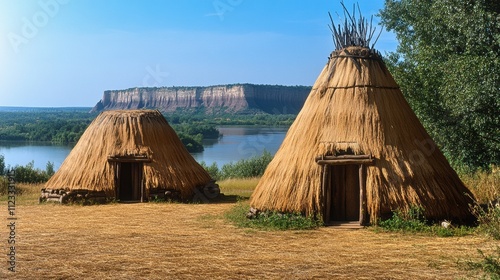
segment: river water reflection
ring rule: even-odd
[[[259,127],[249,126],[247,127],[219,127],[219,131],[223,134],[223,137],[217,140],[207,140],[204,144],[204,152],[192,154],[198,162],[204,161],[208,165],[216,162],[219,167],[230,162],[234,162],[243,159],[247,159],[252,157],[261,155],[265,149],[273,155],[277,151],[283,140],[289,127]]]

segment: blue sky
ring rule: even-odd
[[[328,27],[329,21],[328,12],[340,19],[336,14],[342,12],[340,1],[322,0],[153,0],[132,1],[110,0],[0,0],[0,106],[63,107],[71,106],[90,107],[99,101],[104,90],[149,86],[203,86],[233,83],[279,84],[286,85],[312,85],[326,62],[329,54],[334,48]],[[351,11],[353,3],[359,2],[363,15],[367,17],[377,14],[383,6],[383,0],[365,1],[343,1]],[[385,30],[375,47],[383,53],[396,50],[397,42],[394,35]]]

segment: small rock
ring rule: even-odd
[[[255,208],[251,207],[249,210],[249,211],[246,215],[246,216],[248,219],[252,219],[257,218],[257,217],[259,210]]]
[[[448,220],[444,220],[441,224],[441,225],[443,228],[447,228],[451,227],[451,222],[447,221]]]

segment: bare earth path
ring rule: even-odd
[[[494,241],[476,236],[444,238],[405,234],[377,233],[367,229],[355,230],[342,230],[329,227],[311,231],[268,232],[237,228],[224,221],[223,214],[234,204],[213,204],[203,205],[145,203],[141,204],[115,204],[96,206],[27,205],[17,207],[16,249],[17,259],[16,273],[8,273],[5,253],[0,271],[0,279],[269,279],[462,279],[467,277],[466,272],[458,268],[457,261],[478,259],[477,248],[487,250],[494,246]],[[7,251],[7,229],[4,225],[1,231],[3,252]],[[0,217],[7,224],[6,203]]]

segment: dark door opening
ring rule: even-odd
[[[119,165],[119,197],[120,201],[137,201],[141,200],[141,193],[142,171],[142,163],[122,162]]]
[[[325,155],[316,157],[316,162],[322,166],[321,190],[322,194],[322,213],[325,224],[336,225],[336,224],[343,225],[343,224],[350,225],[359,224],[359,226],[365,225],[367,219],[366,196],[366,165],[373,164],[374,159],[370,154],[364,155],[343,154],[341,155]]]
[[[331,185],[330,183],[331,204],[329,210],[327,209],[330,213],[330,222],[353,221],[359,221],[360,217],[360,193],[359,170],[359,165],[335,165],[331,166],[330,179]]]

